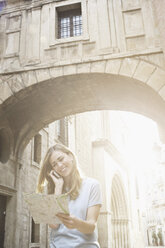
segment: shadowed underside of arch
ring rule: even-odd
[[[89,73],[87,74],[80,74],[64,76],[44,81],[21,90],[10,97],[1,105],[0,112],[0,121],[6,125],[6,123],[10,126],[14,139],[15,154],[21,153],[32,137],[42,128],[53,121],[72,114],[95,110],[122,110],[135,112],[151,118],[156,121],[161,126],[165,126],[165,122],[164,118],[165,114],[165,103],[161,97],[149,86],[135,79],[124,76],[101,73]]]

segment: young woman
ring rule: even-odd
[[[100,212],[101,202],[101,198],[100,187],[98,181],[94,179],[90,178],[82,178],[78,170],[75,155],[66,147],[60,144],[56,144],[48,150],[46,155],[40,172],[38,184],[38,192],[42,193],[45,180],[47,181],[48,185],[48,194],[54,194],[58,195],[67,192],[69,197],[69,215],[64,214],[60,213],[56,216],[61,220],[62,224],[57,225],[48,225],[52,228],[50,238],[50,248],[96,248],[100,247],[97,240],[96,229],[97,218],[98,218]]]

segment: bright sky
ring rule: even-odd
[[[129,162],[134,166],[137,171],[141,168],[147,169],[151,168],[152,167],[150,166],[155,164],[155,158],[156,154],[153,150],[154,143],[159,143],[159,135],[157,125],[154,121],[148,118],[138,114],[127,112],[118,112],[122,115],[121,116],[129,130],[128,137],[128,142],[125,150],[125,154],[127,157]]]
[[[125,124],[129,128],[128,137],[128,142],[125,151],[125,155],[129,164],[129,168],[133,168],[133,170],[138,179],[140,192],[141,202],[141,208],[145,210],[146,204],[146,194],[149,188],[148,189],[149,184],[152,188],[153,180],[152,173],[156,179],[157,175],[153,174],[157,170],[151,170],[158,165],[158,158],[155,150],[152,149],[155,143],[160,144],[158,129],[156,123],[150,119],[138,114],[127,112],[120,112],[122,120],[124,120]]]

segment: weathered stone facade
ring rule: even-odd
[[[6,248],[28,247],[30,238],[30,231],[26,230],[27,217],[21,216],[23,206],[22,195],[25,185],[27,191],[34,189],[33,179],[37,177],[36,168],[27,165],[25,148],[30,140],[40,130],[51,122],[72,114],[93,110],[111,109],[132,111],[145,115],[153,119],[159,124],[161,137],[165,139],[164,127],[165,123],[165,61],[162,42],[163,36],[162,28],[163,24],[162,19],[154,17],[158,12],[154,11],[154,4],[158,1],[122,0],[65,0],[21,1],[13,0],[7,2],[7,6],[0,13],[0,127],[0,145],[1,149],[0,158],[0,194],[7,196],[7,205],[5,243]],[[70,5],[81,5],[83,31],[81,36],[58,39],[57,34],[57,19],[58,12]],[[104,148],[109,145],[103,142],[100,148],[100,144],[94,145],[94,149],[100,149],[99,156],[104,156]],[[108,231],[107,218],[110,218],[110,205],[102,216]],[[33,176],[29,185],[20,183],[26,181],[26,177],[28,173]],[[43,237],[41,248],[46,246],[47,239]],[[28,159],[31,153],[29,145],[27,149]],[[54,141],[49,138],[49,142],[44,147],[48,146]],[[101,247],[111,247],[107,243]],[[159,7],[161,10],[161,3],[157,3]],[[91,175],[91,168],[87,173]],[[122,220],[118,218],[115,223]],[[157,22],[160,24],[158,29]]]

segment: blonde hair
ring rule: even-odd
[[[82,179],[78,170],[76,157],[72,151],[67,147],[61,144],[58,143],[53,146],[49,148],[46,154],[40,171],[37,187],[37,192],[39,193],[43,193],[45,180],[46,181],[47,181],[48,194],[53,194],[55,190],[55,186],[52,180],[48,174],[49,174],[52,169],[52,167],[49,161],[51,156],[54,151],[61,151],[64,153],[73,157],[73,169],[71,175],[70,181],[72,184],[69,192],[68,193],[70,196],[71,200],[75,200],[78,197],[80,188],[81,187]],[[64,190],[65,186],[65,182],[64,181],[63,192],[64,193],[65,193]]]

